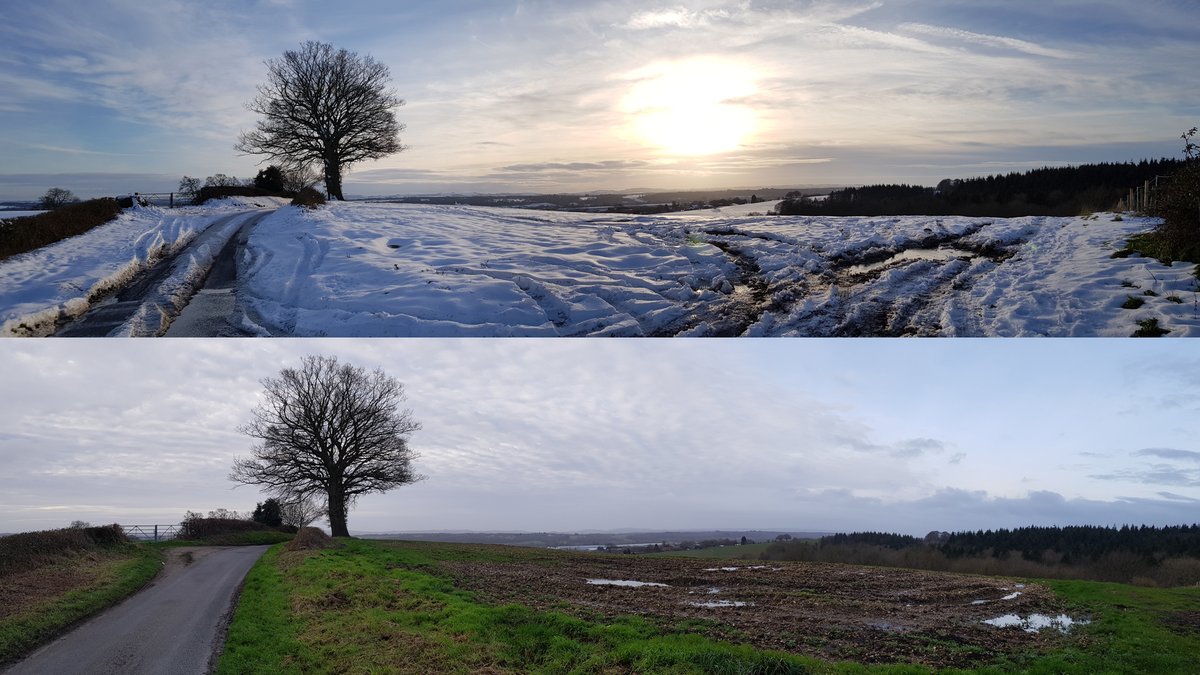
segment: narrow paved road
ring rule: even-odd
[[[207,673],[223,638],[235,594],[250,567],[267,550],[267,546],[194,549],[194,561],[186,565],[180,560],[168,565],[163,574],[147,588],[32,654],[3,673],[7,675],[53,674],[58,675],[201,675]]]
[[[55,333],[59,337],[100,337],[107,336],[125,323],[176,269],[177,262],[187,260],[187,253],[190,249],[209,244],[212,238],[219,236],[223,227],[236,219],[246,218],[245,223],[221,251],[215,266],[224,256],[231,260],[236,256],[237,241],[243,241],[250,228],[271,212],[243,211],[217,219],[181,251],[174,255],[160,260],[137,276],[131,283],[111,297],[97,304],[79,317]]]
[[[165,337],[241,337],[254,335],[244,328],[244,314],[237,301],[236,289],[238,252],[243,248],[252,228],[269,213],[261,213],[249,218],[219,252],[203,285],[184,308],[165,333]]]

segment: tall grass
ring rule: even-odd
[[[41,214],[4,221],[0,228],[0,260],[36,249],[85,232],[114,219],[121,210],[116,200],[111,198],[101,198],[64,206]]]
[[[157,549],[128,543],[118,525],[93,528],[79,528],[18,534],[0,538],[0,558],[4,565],[0,572],[0,588],[22,572],[53,579],[62,574],[81,581],[70,587],[59,589],[49,583],[42,591],[43,597],[25,598],[23,606],[6,606],[0,616],[0,664],[17,659],[79,622],[131,595],[151,580],[162,567]]]

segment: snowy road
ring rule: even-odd
[[[91,327],[75,327],[85,334],[124,335],[158,335],[207,272],[216,254],[241,225],[240,218],[263,214],[288,202],[279,198],[233,198],[180,208],[135,207],[125,209],[115,220],[73,237],[30,252],[0,260],[0,336],[47,336],[59,331],[102,303],[112,305],[88,320]],[[139,291],[125,290],[133,284],[143,286]],[[131,303],[140,293],[145,300]]]
[[[256,213],[243,220],[235,235],[231,237],[217,255],[202,287],[193,295],[165,333],[165,337],[243,337],[261,335],[261,331],[253,331],[254,324],[248,324],[243,310],[237,300],[237,256],[243,250],[251,229],[268,214]]]
[[[235,252],[230,249],[237,241],[236,233],[258,222],[266,213],[247,211],[224,216],[215,221],[180,252],[170,257],[161,259],[113,296],[99,302],[91,309],[55,333],[59,337],[150,336],[161,335],[191,299],[197,286],[218,260],[220,253],[226,253],[231,261]]]

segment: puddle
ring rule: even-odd
[[[1001,600],[1011,600],[1015,599],[1023,593],[1016,591],[1002,597]]]
[[[593,585],[610,585],[628,587],[637,587],[650,586],[667,587],[667,584],[654,582],[646,582],[631,580],[597,579],[586,579],[587,583]]]
[[[851,276],[864,275],[876,272],[894,264],[919,260],[946,261],[962,258],[973,258],[978,257],[977,253],[968,250],[949,247],[940,247],[936,248],[915,248],[903,250],[881,261],[850,266],[847,271]]]
[[[693,602],[689,603],[691,606],[709,608],[734,607],[753,606],[753,603],[750,603],[742,601],[718,600],[719,601],[699,602]]]
[[[1069,632],[1074,625],[1086,625],[1091,622],[1087,620],[1076,620],[1063,613],[1053,617],[1036,613],[1023,618],[1015,614],[1009,614],[983,621],[982,623],[1002,628],[1017,627],[1022,629],[1026,632],[1035,633],[1048,628],[1054,628],[1063,633]]]
[[[716,567],[712,568],[704,568],[703,571],[711,572],[714,571],[735,571],[741,568],[737,567]]]

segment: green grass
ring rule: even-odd
[[[1142,297],[1128,296],[1121,306],[1122,309],[1137,309],[1144,305],[1145,301]]]
[[[120,551],[73,563],[88,566],[93,581],[85,586],[37,604],[0,620],[0,663],[8,662],[24,655],[86,618],[117,603],[145,586],[161,569],[161,559],[158,551],[151,547],[131,544],[123,547]]]
[[[1157,318],[1151,318],[1137,321],[1139,328],[1130,337],[1160,337],[1171,332],[1171,331],[1160,326]]]
[[[266,673],[501,672],[558,673],[929,673],[923,666],[828,663],[807,657],[718,642],[699,634],[686,620],[671,628],[636,616],[611,618],[537,610],[516,604],[487,604],[439,575],[437,562],[448,559],[511,560],[540,553],[431,544],[346,540],[344,548],[293,554],[275,547],[254,566],[247,578],[218,670],[221,674]],[[1158,589],[1082,581],[1043,581],[1071,606],[1071,616],[1092,618],[1092,624],[1076,629],[1082,636],[1047,654],[1015,654],[1001,662],[966,673],[1070,673],[1193,672],[1200,659],[1200,633],[1174,632],[1167,623],[1174,612],[1190,611],[1193,625],[1200,602],[1200,588]]]
[[[762,553],[769,547],[771,542],[732,546],[714,547],[681,551],[671,551],[656,553],[644,554],[653,557],[687,557],[721,559],[736,559],[759,560]]]
[[[1043,582],[1083,613],[1092,615],[1093,623],[1085,629],[1088,639],[1085,649],[1074,647],[1031,664],[1037,668],[1029,672],[1106,673],[1181,673],[1196,672],[1200,657],[1200,635],[1195,628],[1195,618],[1200,607],[1200,588],[1158,589],[1111,583],[1052,580]],[[1172,630],[1168,623],[1173,615],[1182,612],[1191,612],[1192,630]]]
[[[1164,264],[1170,265],[1174,261],[1186,261],[1200,264],[1200,245],[1193,242],[1184,243],[1170,237],[1158,230],[1134,235],[1127,240],[1125,248],[1113,254],[1113,258],[1126,257],[1135,253],[1158,260]]]

